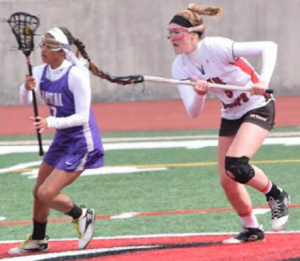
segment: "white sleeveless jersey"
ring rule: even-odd
[[[234,42],[230,39],[219,37],[207,37],[200,41],[196,50],[190,55],[181,54],[176,57],[172,67],[172,73],[174,78],[179,79],[192,79],[195,75],[200,79],[215,83],[241,86],[245,86],[251,82],[255,83],[259,81],[260,77],[246,59],[234,57],[233,48]],[[265,106],[270,100],[267,101],[265,97],[261,95],[250,95],[250,92],[244,91],[227,91],[213,88],[209,91],[214,94],[222,102],[221,117],[227,119],[239,119],[247,112],[253,109]],[[191,86],[185,86],[179,85],[178,88],[194,88]]]

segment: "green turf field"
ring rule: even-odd
[[[219,185],[217,167],[217,147],[212,145],[201,148],[194,148],[188,147],[207,142],[216,142],[217,130],[201,131],[107,133],[103,134],[104,145],[109,148],[106,152],[105,162],[107,171],[114,174],[90,175],[83,176],[64,191],[79,205],[83,204],[96,210],[98,216],[115,216],[125,213],[144,213],[144,215],[127,218],[99,218],[96,223],[95,236],[147,235],[152,234],[240,231],[239,219],[233,211],[220,211],[230,207]],[[5,221],[0,221],[0,240],[9,240],[22,239],[33,230],[31,225],[7,224],[11,221],[30,221],[32,217],[32,191],[35,181],[32,177],[38,165],[9,169],[17,164],[34,162],[42,160],[35,152],[20,152],[0,155],[0,217],[6,217]],[[292,140],[289,146],[283,144],[269,145],[263,145],[251,162],[263,169],[272,180],[289,192],[293,204],[300,204],[300,198],[298,177],[300,168],[300,146]],[[51,238],[75,238],[75,233],[70,222],[59,222],[48,224],[48,233]],[[298,231],[300,223],[299,217],[300,213],[299,208],[290,208],[290,222],[286,227],[286,231]],[[4,137],[0,139],[0,150],[9,142],[35,140],[35,136]],[[249,188],[254,206],[266,206],[265,196]],[[259,220],[263,225],[265,231],[271,231],[271,224],[270,213],[258,215]],[[282,128],[272,131],[286,134],[286,138],[299,138],[300,134],[287,135],[290,132],[298,132],[299,128]],[[65,218],[63,214],[53,211],[50,218]],[[196,213],[202,209],[212,209],[210,213]],[[44,141],[52,139],[49,135],[43,137]],[[154,144],[160,145],[152,148],[144,148]],[[181,214],[171,211],[183,211]],[[273,139],[283,139],[279,137]]]

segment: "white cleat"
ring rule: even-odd
[[[89,209],[83,208],[82,211],[82,215],[77,219],[73,221],[74,226],[77,233],[79,237],[78,247],[79,249],[83,249],[87,247],[93,236],[94,229],[95,215],[95,210],[93,209]]]
[[[30,253],[43,252],[48,250],[48,239],[47,235],[44,239],[40,240],[33,240],[31,234],[30,237],[29,235],[25,241],[24,241],[18,246],[14,248],[9,249],[8,253],[12,255],[14,255],[26,253]]]

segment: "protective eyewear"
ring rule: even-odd
[[[193,32],[199,32],[203,30],[205,28],[201,25],[197,26],[188,28],[179,26],[170,26],[167,28],[168,32],[168,34],[167,39],[180,40],[187,34]]]
[[[46,37],[42,36],[42,42],[38,45],[42,48],[44,46],[45,46],[50,50],[54,52],[56,52],[60,51],[64,49],[70,49],[70,45],[66,44],[63,44],[59,42],[54,39],[48,38],[44,38]]]

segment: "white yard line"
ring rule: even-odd
[[[209,147],[215,147],[218,143],[218,139],[195,139],[193,140],[186,140],[154,141],[132,142],[106,143],[104,143],[104,148],[106,151],[113,150],[123,150],[146,149],[163,149],[178,148],[195,149],[199,149]],[[28,145],[24,146],[16,145],[12,146],[0,146],[0,155],[8,154],[13,153],[38,153],[38,146]],[[300,137],[268,137],[263,144],[266,145],[278,145],[291,146],[300,145]],[[44,146],[44,150],[47,151],[50,146]]]
[[[205,135],[190,135],[168,136],[146,137],[124,137],[108,138],[104,138],[102,139],[104,143],[117,142],[128,142],[149,141],[166,141],[179,140],[210,139],[214,139],[218,138],[218,134],[209,134]],[[37,145],[37,141],[35,140],[17,140],[15,141],[0,141],[0,146],[15,145]],[[271,133],[270,132],[269,137],[291,137],[300,136],[300,131],[298,132],[277,132]],[[53,140],[46,140],[47,139],[43,140],[43,145],[50,145],[52,141]]]

